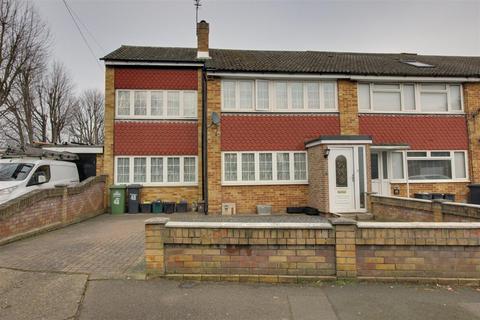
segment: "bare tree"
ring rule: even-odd
[[[45,120],[45,111],[47,112],[50,132],[50,141],[54,143],[58,143],[62,142],[62,135],[72,119],[72,112],[74,109],[77,102],[74,93],[74,89],[72,80],[64,65],[59,62],[54,62],[50,71],[44,79],[40,88],[39,96],[42,101],[38,103],[44,108],[37,114],[37,118]]]
[[[0,118],[0,124],[5,130],[4,137],[22,145],[33,142],[35,133],[34,117],[35,109],[35,92],[34,88],[40,79],[44,67],[47,54],[46,49],[49,42],[49,34],[47,26],[40,18],[34,7],[29,3],[10,0],[0,0]]]
[[[78,104],[72,113],[73,118],[69,128],[70,137],[74,142],[92,145],[103,143],[104,106],[104,97],[102,92],[97,89],[84,90],[78,100]]]

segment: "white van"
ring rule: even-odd
[[[70,162],[51,160],[46,160],[35,158],[14,158],[10,159],[0,159],[0,204],[36,189],[41,189],[52,188],[56,185],[73,185],[79,183],[79,177],[77,168],[75,164]]]

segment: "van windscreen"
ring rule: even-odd
[[[34,165],[27,163],[0,163],[0,181],[19,181],[24,180],[32,169]]]

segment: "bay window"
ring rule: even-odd
[[[222,157],[223,161],[223,184],[228,185],[236,185],[279,184],[305,184],[308,182],[307,163],[307,157],[306,152],[224,152]]]
[[[180,186],[184,185],[188,186],[197,184],[197,156],[117,156],[115,159],[115,183],[122,184],[139,183],[148,186],[170,186],[168,185]]]
[[[226,79],[221,82],[222,88],[222,110],[228,112],[228,111],[247,112],[323,112],[334,111],[337,109],[336,88],[336,81],[302,81],[280,80],[240,80]]]
[[[358,83],[358,103],[360,111],[387,112],[408,112],[435,113],[462,112],[461,84],[434,83]]]
[[[197,119],[197,104],[198,96],[196,91],[178,90],[116,90],[116,117],[120,119],[129,119],[133,118],[150,119]]]

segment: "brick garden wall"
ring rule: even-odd
[[[371,223],[359,223],[356,235],[357,257],[357,275],[361,277],[380,277],[403,278],[415,277],[428,278],[480,278],[480,229],[476,226],[470,230],[467,224],[453,228],[445,226],[432,227],[409,225],[411,226],[399,226],[395,228],[378,226]]]
[[[473,221],[480,222],[480,206],[476,205],[461,203],[445,202],[417,199],[413,198],[393,197],[370,195],[370,211],[373,215],[375,220],[379,221],[432,222],[464,222]]]
[[[61,227],[84,220],[103,213],[104,211],[104,192],[106,176],[96,176],[88,179],[73,187],[64,187],[33,191],[16,199],[0,205],[0,244],[6,243],[12,241],[40,232]]]
[[[147,276],[165,276],[173,279],[279,282],[298,282],[323,279],[348,278],[371,279],[389,281],[393,280],[466,283],[480,285],[480,223],[449,223],[361,222],[340,218],[328,222],[300,223],[270,223],[198,222],[168,222],[168,218],[154,218],[146,221],[146,240],[145,249]]]

